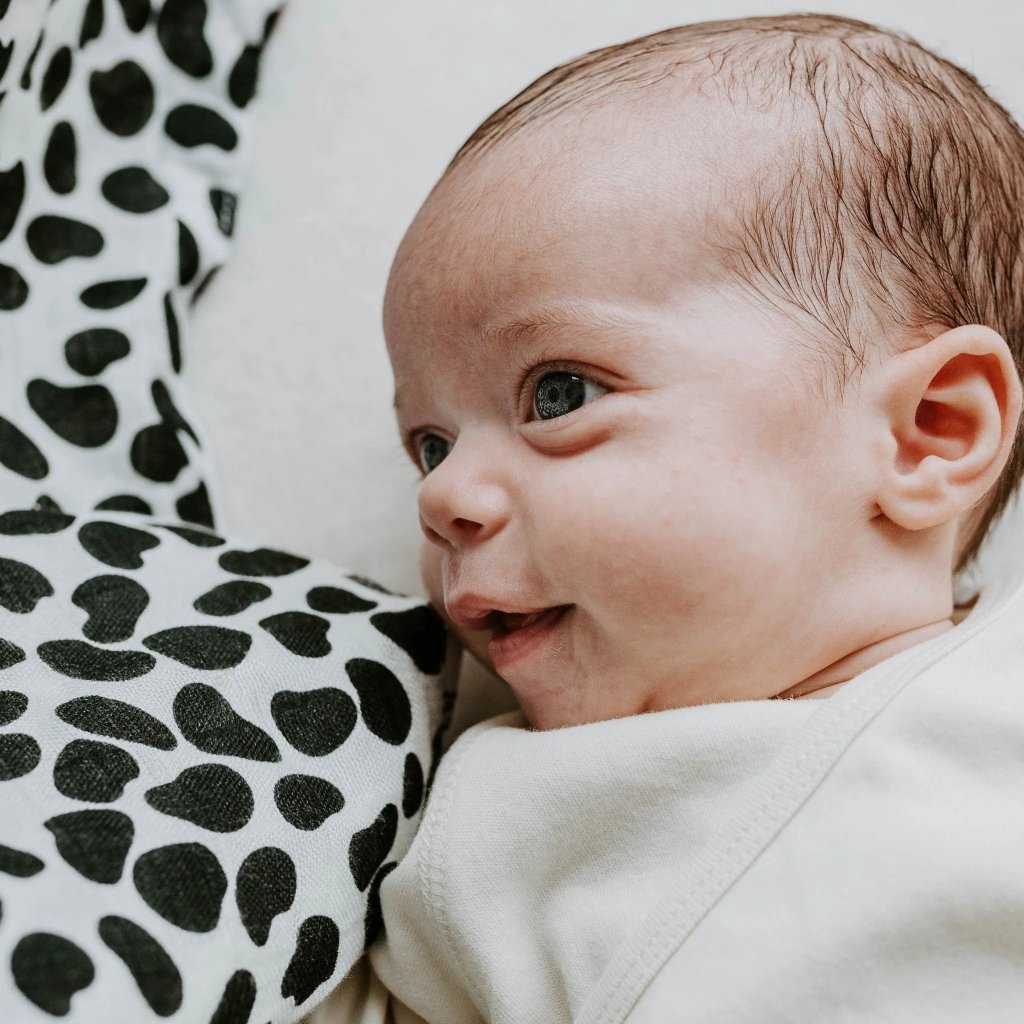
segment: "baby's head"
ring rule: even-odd
[[[947,621],[952,609],[952,572],[970,560],[1021,474],[1019,365],[1024,344],[1024,139],[1008,115],[965,73],[905,39],[842,18],[796,15],[687,26],[587,55],[542,77],[485,122],[464,146],[419,212],[395,259],[385,304],[385,331],[396,380],[399,423],[410,455],[425,474],[419,496],[425,585],[468,649],[509,683],[534,727],[549,728],[698,703],[796,694],[862,649],[882,653]]]

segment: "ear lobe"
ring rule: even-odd
[[[1021,409],[1021,385],[1006,342],[994,330],[978,325],[967,325],[946,331],[926,343],[892,357],[887,363],[886,406],[894,446],[890,444],[878,494],[878,506],[889,519],[908,530],[921,530],[949,522],[981,501],[995,483],[1010,454]]]

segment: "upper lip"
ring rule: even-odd
[[[527,607],[510,602],[504,602],[472,593],[464,593],[445,601],[445,607],[448,615],[452,622],[461,627],[474,630],[489,629],[505,625],[503,615],[524,616],[548,610],[559,605],[551,605]]]

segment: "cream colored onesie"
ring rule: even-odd
[[[824,700],[777,700],[705,705],[547,732],[530,732],[515,715],[492,720],[465,733],[442,762],[423,824],[407,856],[381,888],[388,939],[370,954],[374,978],[364,969],[314,1017],[318,1022],[427,1021],[431,1024],[604,1024],[840,1022],[1018,1022],[1024,1018],[1024,582],[1006,579],[988,586],[965,622],[866,671]]]

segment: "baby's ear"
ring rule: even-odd
[[[894,444],[888,445],[878,493],[878,506],[889,519],[908,530],[920,530],[949,522],[980,502],[996,481],[1009,456],[1016,432],[1022,404],[1021,386],[1008,346],[1002,337],[987,326],[967,325],[950,329],[919,346],[891,357],[885,364],[884,402]]]

